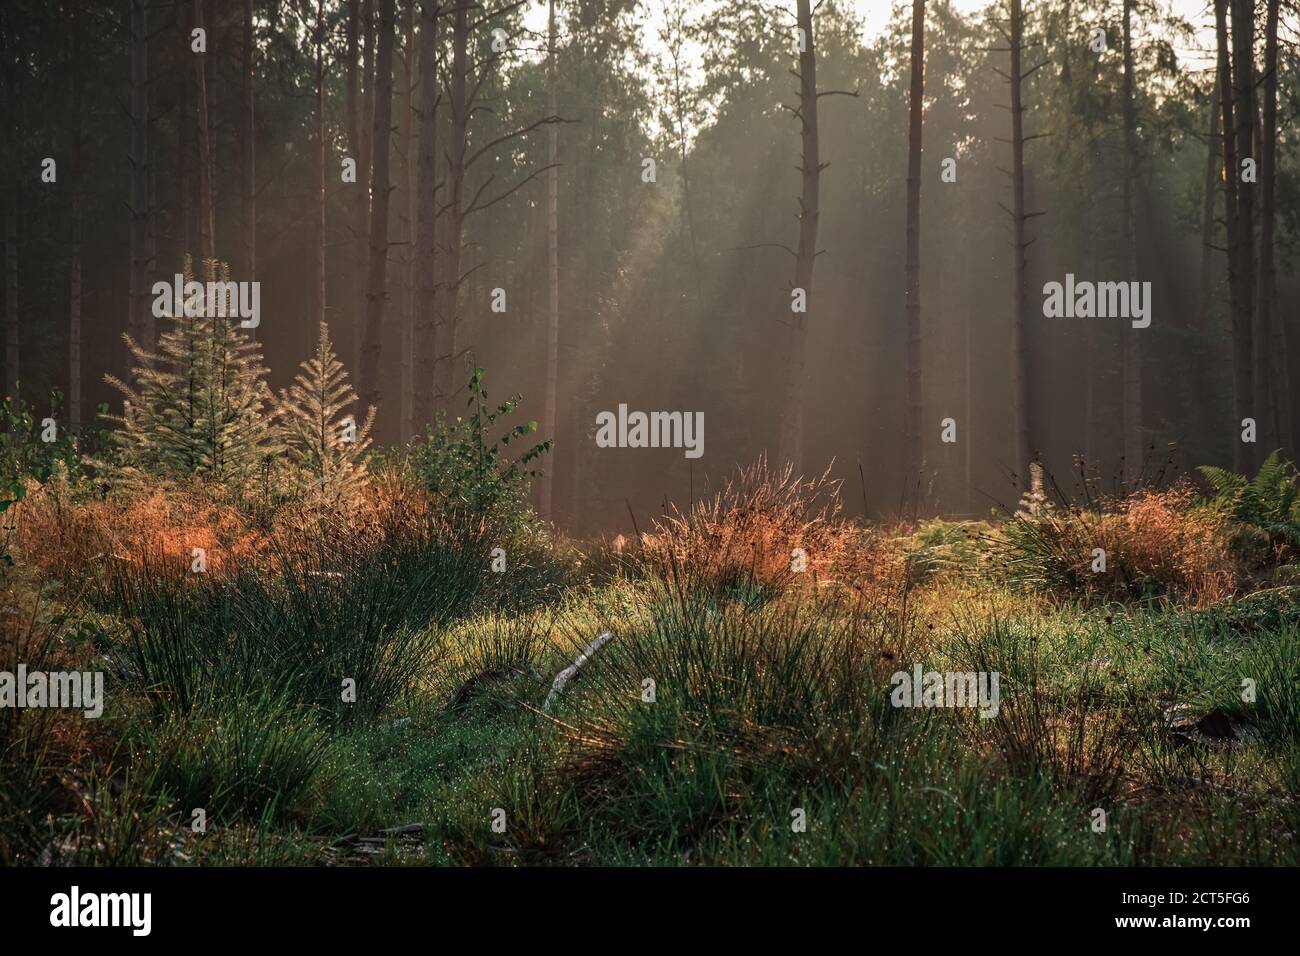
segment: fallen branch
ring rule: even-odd
[[[613,631],[606,631],[599,635],[585,647],[574,663],[565,668],[555,677],[543,707],[544,712],[548,712],[554,701],[572,679],[576,677],[592,656],[614,638]]]

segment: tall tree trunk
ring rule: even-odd
[[[470,28],[467,3],[460,3],[455,7],[452,41],[452,68],[450,80],[450,98],[452,147],[449,156],[448,174],[450,191],[447,213],[443,292],[444,313],[439,316],[441,332],[438,338],[444,351],[440,354],[435,386],[439,403],[445,406],[455,389],[456,362],[459,315],[458,310],[464,222],[465,215],[463,206],[468,144],[468,82]]]
[[[1235,418],[1233,425],[1234,470],[1247,472],[1256,458],[1253,447],[1240,440],[1241,422],[1252,415],[1254,395],[1252,330],[1249,288],[1243,288],[1245,272],[1241,242],[1240,210],[1241,172],[1238,160],[1237,109],[1228,41],[1226,8],[1229,0],[1215,0],[1217,51],[1217,69],[1220,87],[1224,158],[1225,217],[1228,242],[1228,278],[1232,317],[1234,406]]]
[[[178,224],[173,251],[175,266],[180,267],[185,255],[193,251],[191,244],[191,209],[192,181],[190,176],[189,107],[189,74],[187,61],[181,60],[176,79],[178,90],[178,100],[176,120],[176,164],[175,183],[176,209]],[[177,0],[174,13],[179,35],[178,47],[188,55],[190,40],[188,5],[182,0]]]
[[[355,237],[356,247],[356,310],[353,325],[352,349],[354,365],[361,376],[364,319],[368,310],[368,269],[362,272],[362,263],[368,263],[370,243],[369,231],[375,197],[370,192],[368,187],[373,175],[373,157],[375,146],[371,130],[374,117],[375,99],[375,27],[374,0],[361,0],[362,49],[362,81],[358,179],[362,200],[356,211]]]
[[[414,130],[416,69],[415,10],[417,0],[406,0],[404,19],[403,65],[403,113],[401,122],[402,190],[403,200],[401,230],[402,251],[400,327],[400,439],[403,444],[409,442],[413,434],[414,396],[414,333],[415,259],[414,250],[416,209],[415,186]]]
[[[240,259],[237,278],[250,282],[256,279],[256,190],[255,177],[254,70],[253,0],[243,0],[243,23],[241,60],[240,121],[241,203],[241,238]]]
[[[215,229],[213,195],[213,173],[206,74],[207,53],[190,53],[194,58],[195,75],[198,165],[199,177],[199,238],[201,266],[199,274],[206,274],[208,261],[215,259]],[[193,24],[195,28],[204,27],[202,0],[193,0]]]
[[[1264,96],[1260,151],[1261,211],[1258,310],[1261,317],[1259,326],[1270,334],[1272,401],[1275,412],[1274,423],[1278,446],[1290,446],[1294,441],[1290,389],[1290,376],[1285,315],[1276,309],[1277,295],[1274,255],[1275,235],[1275,191],[1277,175],[1277,143],[1278,133],[1277,96],[1279,0],[1267,0],[1264,72]]]
[[[71,246],[69,292],[68,387],[68,413],[70,426],[74,431],[80,428],[82,421],[82,229],[84,177],[82,165],[83,115],[82,39],[82,0],[72,0],[70,13],[73,32],[72,48],[73,118],[73,152],[71,222]]]
[[[131,0],[129,41],[130,71],[130,115],[131,131],[129,163],[130,169],[130,208],[128,294],[129,311],[127,329],[133,340],[148,348],[151,343],[144,343],[146,325],[144,315],[149,306],[148,291],[148,234],[149,230],[148,153],[149,108],[148,91],[148,0]]]
[[[920,505],[918,500],[923,462],[921,429],[922,401],[920,276],[920,223],[921,173],[924,78],[924,0],[913,0],[912,11],[910,107],[909,126],[906,228],[905,302],[906,342],[905,358],[906,378],[905,435],[905,487],[914,509]]]
[[[816,71],[815,40],[810,0],[797,0],[797,25],[800,31],[801,44],[798,58],[799,102],[797,117],[800,121],[802,147],[800,172],[802,182],[794,288],[803,290],[805,312],[791,311],[780,434],[779,455],[781,465],[792,464],[796,474],[803,473],[803,457],[807,323],[813,304],[813,282],[819,219],[820,163]]]
[[[320,324],[326,322],[326,230],[327,226],[326,179],[326,147],[325,136],[323,43],[326,30],[324,0],[317,0],[314,43],[315,47],[315,131],[317,158],[316,207],[314,262],[315,272],[312,288],[313,294],[310,321],[306,323],[309,339],[313,328],[319,333]]]
[[[6,353],[6,397],[11,398],[16,406],[20,399],[20,337],[18,240],[19,189],[15,184],[10,191],[10,199],[5,218],[4,248],[5,270],[5,303],[6,325],[5,337]]]
[[[22,317],[18,315],[18,220],[22,210],[22,187],[19,183],[18,167],[21,163],[22,137],[22,76],[26,69],[22,44],[12,13],[0,8],[0,25],[4,25],[5,136],[9,141],[0,145],[6,165],[0,185],[6,194],[4,217],[4,248],[5,394],[17,407],[21,391],[21,365],[18,354],[22,344],[18,332]]]
[[[548,174],[547,217],[547,251],[548,307],[545,394],[544,405],[544,438],[553,440],[557,433],[557,399],[559,332],[558,206],[558,127],[553,122],[548,128],[548,162],[551,167]],[[548,0],[548,42],[547,80],[549,113],[553,117],[558,114],[555,51],[556,17],[555,0]],[[543,473],[540,482],[540,511],[544,518],[553,520],[553,470],[548,467]]]
[[[1136,201],[1138,152],[1134,65],[1132,42],[1132,16],[1133,0],[1123,0],[1123,92],[1124,156],[1122,189],[1124,244],[1127,278],[1131,281],[1138,280],[1137,269]],[[1135,487],[1142,474],[1144,463],[1142,435],[1142,387],[1141,360],[1138,333],[1143,331],[1124,324],[1119,332],[1123,336],[1122,357],[1122,377],[1124,476],[1129,488]]]
[[[349,0],[346,30],[345,110],[349,154],[355,165],[356,180],[351,190],[350,219],[353,246],[352,267],[349,271],[352,285],[351,315],[348,316],[352,339],[352,350],[341,345],[341,351],[350,351],[350,359],[354,376],[359,372],[358,331],[364,311],[364,287],[360,263],[365,262],[369,247],[366,237],[369,215],[368,187],[370,174],[365,141],[368,116],[362,118],[360,106],[359,51],[359,31],[363,0]],[[369,7],[367,2],[364,7],[368,17]]]
[[[5,320],[5,396],[12,399],[16,407],[20,400],[20,343],[18,233],[21,193],[19,170],[22,123],[21,118],[20,49],[12,14],[0,6],[0,35],[3,39],[3,67],[5,86],[5,142],[0,143],[0,156],[6,165],[0,185],[5,194],[3,253]]]
[[[1201,219],[1201,253],[1199,306],[1196,330],[1197,336],[1192,364],[1192,378],[1194,382],[1204,382],[1208,373],[1205,342],[1212,337],[1211,318],[1219,284],[1215,277],[1214,262],[1214,247],[1216,231],[1216,200],[1223,160],[1220,125],[1220,90],[1216,80],[1211,91],[1209,126],[1203,187]]]
[[[1252,346],[1252,408],[1263,443],[1272,447],[1275,440],[1272,425],[1273,417],[1269,402],[1268,347],[1268,329],[1262,326],[1260,312],[1253,307],[1256,288],[1255,219],[1257,183],[1242,183],[1238,187],[1238,241],[1241,273],[1241,304],[1243,319],[1249,326]],[[1254,0],[1232,0],[1232,25],[1236,131],[1238,160],[1256,157],[1254,131],[1256,125],[1254,51]],[[1257,444],[1253,463],[1257,463],[1263,455]]]
[[[1031,447],[1028,399],[1028,364],[1025,339],[1026,289],[1026,226],[1022,86],[1023,14],[1021,0],[1010,0],[1010,70],[1009,79],[1011,102],[1013,166],[1012,170],[1014,267],[1013,272],[1013,312],[1011,328],[1012,376],[1012,394],[1016,477],[1024,489],[1029,488]]]
[[[1221,103],[1219,86],[1216,81],[1211,94],[1208,138],[1202,197],[1201,231],[1202,235],[1199,319],[1199,328],[1202,333],[1207,332],[1217,284],[1214,278],[1213,262],[1214,242],[1216,230],[1216,199],[1223,159],[1220,126]]]
[[[379,16],[377,44],[375,104],[372,138],[373,166],[371,185],[372,206],[370,224],[367,298],[361,360],[360,395],[363,405],[381,406],[380,367],[387,271],[390,176],[390,143],[392,100],[392,62],[395,22],[394,0],[378,0]]]
[[[419,126],[416,241],[415,260],[418,279],[414,321],[415,389],[413,416],[416,426],[422,429],[432,421],[435,407],[434,383],[439,343],[437,338],[436,219],[435,193],[437,172],[436,147],[438,91],[438,51],[437,28],[440,10],[436,0],[422,0],[419,40]]]

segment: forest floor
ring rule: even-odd
[[[990,521],[866,526],[839,517],[834,488],[751,469],[721,495],[634,538],[581,546],[529,527],[453,526],[399,488],[377,486],[373,507],[345,531],[303,518],[263,530],[236,509],[161,490],[123,502],[73,502],[49,486],[14,509],[4,578],[4,671],[98,671],[107,675],[104,714],[92,720],[71,709],[0,709],[0,862],[23,864],[859,865],[1067,865],[1296,864],[1300,798],[1300,585],[1291,584],[1289,532],[1252,517],[1240,488],[1218,503],[1181,486],[1078,509],[1045,501]],[[928,674],[967,675],[985,699],[964,704]],[[597,637],[612,634],[558,691],[555,680]]]

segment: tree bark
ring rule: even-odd
[[[241,242],[238,278],[247,281],[256,280],[256,218],[254,76],[253,0],[243,0],[243,22],[241,60],[240,121],[241,195]]]
[[[924,30],[925,8],[924,0],[912,0],[911,72],[907,188],[905,291],[905,322],[907,330],[905,356],[906,382],[905,431],[905,490],[914,507],[917,507],[923,461],[921,426],[922,406],[920,273],[920,216],[924,78]]]
[[[369,190],[373,172],[374,143],[372,133],[375,103],[375,31],[374,0],[361,0],[362,48],[361,108],[358,182],[360,186],[361,202],[357,208],[355,230],[357,282],[356,287],[357,302],[352,331],[352,350],[354,365],[361,376],[364,319],[368,309],[368,269],[363,273],[361,263],[368,263],[370,242],[369,232],[373,209],[374,197]]]
[[[1256,456],[1251,445],[1240,440],[1242,421],[1251,416],[1254,397],[1252,331],[1249,291],[1243,289],[1245,271],[1241,246],[1239,180],[1241,173],[1238,162],[1236,104],[1227,29],[1227,0],[1215,0],[1217,52],[1218,56],[1217,69],[1220,86],[1224,158],[1225,217],[1228,242],[1228,278],[1232,317],[1234,403],[1235,420],[1233,427],[1234,469],[1243,473],[1250,470]]]
[[[790,332],[788,340],[779,448],[781,465],[792,465],[797,475],[803,473],[803,455],[807,325],[813,302],[813,284],[819,217],[820,163],[816,71],[815,39],[810,0],[797,0],[797,23],[802,41],[798,57],[799,103],[796,115],[801,125],[801,193],[794,287],[803,290],[805,311],[790,313]]]
[[[379,408],[383,391],[379,380],[387,271],[390,178],[390,143],[392,100],[392,60],[395,24],[394,0],[378,0],[379,16],[377,43],[375,105],[371,144],[373,155],[371,187],[371,209],[365,321],[362,345],[360,387],[361,404]]]
[[[199,239],[201,266],[199,270],[200,275],[206,275],[209,262],[215,259],[215,229],[213,199],[213,174],[206,75],[207,53],[190,53],[194,58],[196,101],[196,121],[199,181]],[[202,0],[193,0],[193,24],[195,28],[204,27]]]
[[[557,433],[557,400],[559,329],[558,207],[558,126],[552,123],[548,130],[548,162],[547,231],[548,316],[547,327],[546,376],[544,406],[544,439],[553,440]],[[549,114],[554,117],[558,114],[555,50],[556,19],[555,0],[548,0],[548,42],[547,78]],[[539,502],[541,516],[553,521],[553,474],[551,468],[546,468],[540,480]]]
[[[1031,447],[1028,401],[1028,367],[1025,343],[1026,283],[1026,226],[1022,86],[1023,14],[1021,0],[1010,0],[1010,80],[1013,164],[1012,172],[1014,265],[1013,270],[1013,312],[1011,328],[1012,376],[1012,394],[1016,477],[1024,490],[1029,488]]]
[[[320,324],[326,322],[326,238],[327,218],[326,187],[326,145],[325,140],[323,43],[326,30],[324,0],[317,0],[314,43],[315,47],[315,131],[317,158],[316,203],[314,261],[315,274],[312,289],[313,298],[307,332],[309,338],[319,337]],[[317,336],[311,336],[314,329]]]
[[[1267,0],[1263,93],[1264,97],[1262,122],[1260,131],[1261,147],[1260,159],[1261,209],[1258,308],[1260,316],[1259,327],[1270,335],[1272,399],[1277,445],[1290,447],[1294,441],[1291,403],[1286,316],[1277,310],[1276,271],[1274,257],[1275,235],[1275,193],[1277,170],[1278,113],[1277,109],[1279,0]]]
[[[2,28],[3,68],[6,94],[4,122],[7,141],[0,145],[0,154],[7,163],[0,186],[5,194],[3,252],[5,319],[5,397],[12,399],[15,408],[20,401],[20,346],[18,229],[21,195],[17,153],[21,139],[21,96],[19,66],[20,47],[11,15],[0,7],[0,24]]]
[[[1192,362],[1192,377],[1195,382],[1204,382],[1208,371],[1206,363],[1207,352],[1205,343],[1212,337],[1211,316],[1219,285],[1215,278],[1214,261],[1214,248],[1216,232],[1216,199],[1219,189],[1219,178],[1222,168],[1222,151],[1220,121],[1220,90],[1216,80],[1211,91],[1209,126],[1202,197],[1201,234],[1200,298],[1196,331],[1197,335]]]
[[[439,342],[437,338],[436,217],[436,158],[438,83],[437,79],[438,57],[437,25],[440,11],[436,0],[422,0],[418,58],[420,90],[418,101],[420,110],[415,271],[418,277],[414,324],[415,380],[414,423],[422,429],[433,420],[435,406],[434,384]]]
[[[178,100],[176,120],[176,161],[175,184],[176,208],[178,223],[173,251],[175,265],[179,268],[186,255],[192,252],[191,237],[192,227],[191,214],[192,181],[190,176],[189,105],[189,73],[183,64],[177,74]],[[178,48],[188,53],[190,40],[187,9],[188,5],[181,0],[176,0],[175,17],[179,35]]]
[[[128,294],[129,311],[127,329],[133,340],[147,348],[150,344],[144,342],[145,312],[149,307],[147,275],[149,216],[148,179],[148,131],[149,127],[148,72],[148,0],[131,0],[129,41],[130,71],[130,113],[131,135],[128,161],[130,169],[130,208]]]
[[[1123,100],[1124,144],[1123,182],[1122,187],[1124,244],[1127,278],[1131,281],[1138,280],[1137,269],[1136,201],[1138,152],[1134,65],[1132,42],[1132,16],[1133,0],[1123,0]],[[1141,477],[1144,467],[1141,357],[1138,333],[1142,331],[1126,323],[1119,330],[1123,338],[1122,355],[1123,440],[1124,476],[1129,489],[1134,488]]]
[[[409,442],[413,434],[414,394],[414,337],[415,257],[414,252],[416,208],[415,188],[416,184],[414,146],[414,93],[416,82],[415,0],[406,0],[404,20],[401,146],[404,205],[402,209],[401,235],[402,249],[400,328],[400,439],[403,444]]]
[[[452,68],[450,80],[450,97],[452,149],[449,154],[448,169],[450,195],[448,199],[443,294],[444,312],[439,316],[440,332],[438,337],[441,350],[435,381],[435,389],[439,406],[445,408],[455,390],[455,361],[459,320],[458,309],[463,236],[465,214],[463,204],[468,146],[468,83],[470,29],[467,3],[460,3],[455,7],[452,41]]]
[[[1268,348],[1268,329],[1261,324],[1262,314],[1255,308],[1254,297],[1256,289],[1255,216],[1257,183],[1242,182],[1238,188],[1238,242],[1241,273],[1241,300],[1242,320],[1250,329],[1252,352],[1252,410],[1260,437],[1271,449],[1275,440],[1272,426],[1273,416],[1269,401]],[[1256,122],[1254,52],[1254,0],[1232,0],[1233,67],[1235,92],[1235,114],[1238,161],[1256,157],[1254,131]],[[1258,464],[1263,455],[1257,442],[1252,464]]]
[[[82,272],[83,199],[84,179],[82,164],[83,152],[82,5],[80,0],[72,0],[70,13],[73,31],[72,49],[73,117],[74,122],[71,217],[71,245],[69,291],[68,398],[69,425],[75,432],[82,424]]]

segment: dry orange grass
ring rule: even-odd
[[[742,585],[777,591],[796,588],[841,585],[863,591],[890,588],[898,583],[903,569],[903,558],[883,534],[858,528],[842,518],[837,482],[824,475],[808,480],[795,476],[790,466],[777,473],[762,458],[755,464],[743,470],[720,492],[684,511],[677,510],[659,522],[653,532],[641,534],[642,558],[648,570],[681,587],[723,591]]]
[[[1238,593],[1252,569],[1264,559],[1248,530],[1221,512],[1195,504],[1196,490],[1184,482],[1171,489],[1141,491],[1123,499],[1107,502],[1103,513],[1049,510],[1024,520],[1035,526],[1034,537],[1060,559],[1066,575],[1080,590],[1106,597],[1123,599],[1149,593],[1152,585],[1168,596],[1205,606]],[[1097,547],[1106,551],[1106,572],[1092,572],[1093,551]]]
[[[163,570],[189,570],[196,547],[205,551],[208,574],[216,574],[261,559],[267,552],[267,535],[256,528],[237,508],[217,501],[200,490],[158,487],[142,495],[76,502],[66,489],[52,483],[36,490],[15,509],[15,546],[26,561],[43,577],[75,582],[112,562],[129,562]]]
[[[128,563],[169,574],[189,572],[195,547],[205,551],[207,575],[217,577],[250,567],[277,568],[281,557],[304,541],[319,539],[362,547],[380,542],[403,525],[438,520],[435,505],[427,493],[404,484],[394,472],[382,471],[370,477],[356,495],[328,499],[318,496],[283,503],[271,512],[258,514],[237,506],[220,488],[159,486],[143,493],[114,495],[102,500],[79,500],[57,481],[33,488],[29,496],[11,510],[11,543],[21,558],[43,578],[77,583],[105,568]]]

